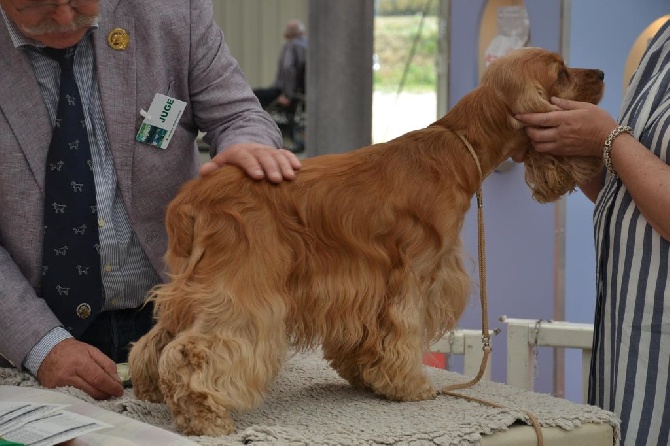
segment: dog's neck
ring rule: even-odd
[[[433,124],[453,132],[468,141],[480,164],[482,182],[501,163],[508,158],[513,151],[530,144],[530,142],[518,123],[513,119],[512,112],[501,96],[493,88],[480,86],[465,96],[442,118]]]
[[[464,136],[457,132],[455,133],[461,140],[469,152],[473,159],[477,168],[480,177],[480,181],[483,182],[484,178],[483,172],[481,166],[479,159],[474,149],[468,140]]]

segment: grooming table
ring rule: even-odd
[[[545,445],[594,446],[618,446],[619,421],[613,413],[598,408],[515,388],[503,384],[481,381],[474,388],[457,391],[461,394],[507,406],[503,410],[456,397],[441,395],[434,400],[419,402],[390,402],[367,392],[356,391],[337,375],[317,353],[300,353],[290,357],[262,406],[249,412],[234,415],[238,432],[226,437],[180,437],[173,434],[169,413],[165,405],[138,401],[129,389],[122,398],[109,401],[95,401],[77,389],[63,388],[48,392],[62,398],[59,402],[75,402],[70,410],[108,422],[116,427],[103,430],[78,438],[73,445],[115,444],[136,445],[158,444],[162,446],[201,445],[377,445],[480,445],[513,446],[535,445],[537,440],[533,428],[525,424],[528,419],[525,411],[533,412],[543,427]],[[28,401],[57,402],[43,400],[45,393],[35,392],[39,385],[31,376],[13,369],[0,369],[0,401]],[[467,381],[466,376],[430,367],[427,371],[437,387]],[[140,433],[154,440],[149,443],[139,440]],[[105,443],[102,439],[116,436],[117,442]],[[120,443],[118,437],[125,437],[126,441]]]

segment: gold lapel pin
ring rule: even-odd
[[[128,45],[129,41],[129,35],[127,31],[121,28],[115,28],[109,33],[108,38],[108,43],[110,47],[116,50],[121,51],[126,49]]]

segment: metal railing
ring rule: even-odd
[[[576,323],[561,321],[518,319],[501,316],[499,320],[507,325],[507,384],[519,388],[533,390],[535,372],[534,353],[538,347],[557,347],[582,349],[582,357],[581,372],[582,378],[582,400],[587,402],[588,380],[590,363],[592,352],[592,344],[594,328],[592,324]]]
[[[464,375],[473,377],[477,375],[479,371],[483,357],[482,342],[482,330],[458,329],[449,332],[441,339],[431,346],[429,351],[435,353],[443,353],[453,355],[464,355]],[[481,379],[490,380],[491,371],[489,362]],[[491,336],[497,334],[497,330],[490,330]]]

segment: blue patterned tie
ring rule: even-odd
[[[81,100],[73,69],[75,46],[63,50],[44,48],[45,54],[59,62],[61,70],[60,91],[56,120],[48,153],[45,178],[45,197],[42,296],[64,326],[77,338],[101,310],[103,301],[103,293],[100,266],[97,207],[90,149]]]

